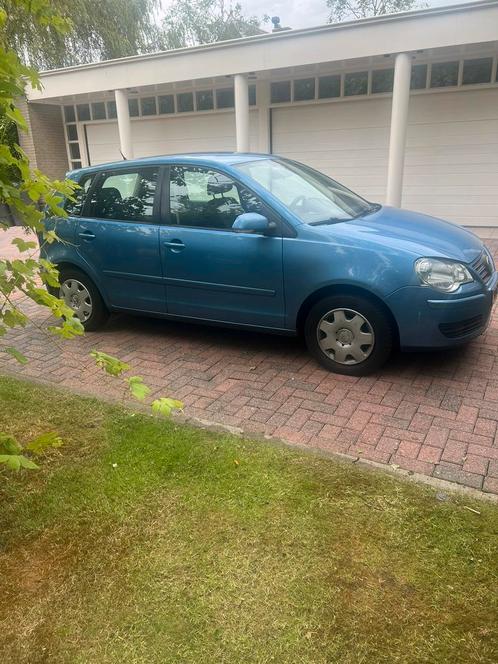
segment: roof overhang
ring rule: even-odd
[[[173,50],[41,72],[42,90],[28,89],[27,96],[30,101],[43,101],[73,95],[102,93],[111,90],[225,76],[247,72],[270,72],[275,69],[378,56],[388,53],[407,52],[498,41],[498,0],[482,0],[463,4],[381,16],[361,20],[261,35],[190,48]]]

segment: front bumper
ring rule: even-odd
[[[482,290],[457,296],[444,296],[431,289],[420,286],[409,286],[399,289],[385,300],[391,310],[398,324],[401,349],[428,348],[441,348],[454,347],[473,339],[483,333],[488,325],[498,286],[498,272],[494,272],[486,285],[482,284]]]

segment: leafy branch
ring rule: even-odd
[[[0,258],[0,349],[21,364],[27,364],[28,358],[8,341],[9,333],[16,328],[35,325],[55,341],[72,339],[85,333],[83,326],[66,302],[53,294],[59,290],[59,274],[56,264],[37,256],[37,246],[60,241],[54,228],[46,228],[44,221],[46,216],[63,218],[67,216],[62,206],[65,199],[75,200],[74,195],[78,185],[70,180],[51,180],[37,169],[32,169],[27,156],[16,140],[18,133],[27,129],[26,123],[16,103],[16,99],[23,97],[26,83],[39,90],[40,82],[36,71],[24,65],[16,53],[9,49],[13,20],[17,10],[43,31],[49,29],[55,34],[64,35],[71,27],[71,22],[55,10],[52,0],[11,0],[3,5],[9,9],[9,16],[4,8],[0,8],[0,203],[17,214],[23,221],[27,235],[26,239],[17,237],[11,241],[19,252],[19,258]],[[0,433],[0,463],[13,470],[38,468],[31,457],[40,455],[50,447],[58,447],[63,443],[55,432],[48,432],[22,446],[14,437]],[[145,401],[151,391],[140,376],[122,376],[131,370],[129,365],[105,353],[94,351],[90,354],[107,375],[122,379],[125,387],[136,400]],[[58,322],[45,328],[40,326],[23,311],[21,305],[27,300],[44,307]],[[152,412],[169,416],[173,410],[183,408],[183,403],[162,396],[151,403]],[[0,232],[10,224],[0,219]],[[37,236],[38,243],[28,235]]]

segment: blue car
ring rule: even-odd
[[[425,215],[371,203],[335,181],[305,165],[272,155],[227,153],[158,157],[107,164],[71,172],[69,176],[80,184],[74,199],[65,201],[66,218],[47,219],[62,241],[42,246],[42,256],[57,264],[60,272],[60,294],[88,331],[102,327],[111,312],[132,312],[171,319],[304,336],[310,353],[328,370],[357,377],[381,368],[395,346],[404,349],[439,349],[457,346],[479,336],[488,325],[498,279],[491,255],[478,237],[461,227]]]

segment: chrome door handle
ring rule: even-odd
[[[92,240],[96,238],[95,234],[90,231],[83,231],[78,234],[79,236],[80,237],[85,240]]]
[[[173,250],[174,251],[180,251],[184,249],[185,248],[185,244],[180,240],[170,240],[172,241],[167,241],[163,242],[163,245]]]

